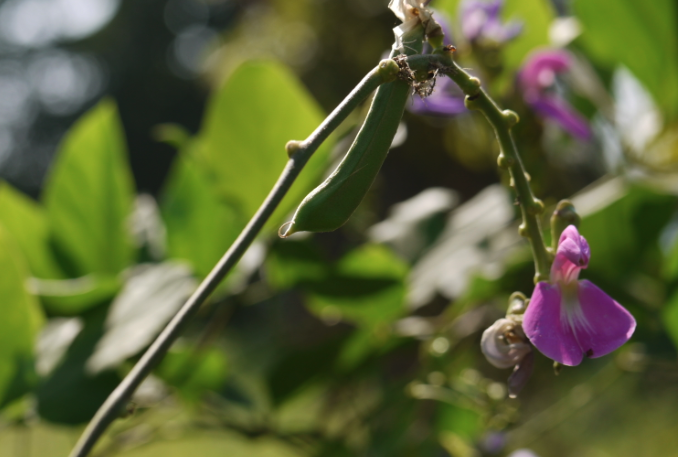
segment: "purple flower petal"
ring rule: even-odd
[[[541,95],[533,96],[531,100],[529,95],[526,92],[526,98],[531,107],[540,114],[553,120],[574,137],[584,140],[590,139],[592,135],[591,131],[586,120],[579,114],[565,101],[559,98],[547,95]]]
[[[592,358],[601,357],[615,350],[628,341],[634,332],[636,325],[636,321],[630,313],[603,291],[588,280],[579,281],[578,296],[581,308],[586,324],[575,328],[575,334],[583,353]]]
[[[486,1],[474,0],[466,0],[461,3],[462,34],[471,42],[483,39],[494,41],[498,43],[502,43],[508,41],[518,35],[522,29],[522,24],[513,21],[505,25],[500,17],[500,12],[503,6],[503,0]]]
[[[527,63],[524,65],[519,74],[519,80],[522,87],[526,93],[535,91],[538,92],[552,84],[554,75],[567,70],[570,66],[571,62],[571,57],[566,51],[560,50],[544,50],[533,52],[528,58]]]
[[[577,341],[566,317],[561,311],[562,294],[559,286],[540,281],[536,286],[523,319],[523,330],[534,346],[546,356],[565,365],[573,366],[579,364],[583,358],[583,352]]]
[[[571,262],[582,268],[587,268],[590,258],[590,248],[585,238],[579,234],[577,228],[573,225],[569,225],[562,233],[560,237],[558,246],[557,253],[565,255]]]

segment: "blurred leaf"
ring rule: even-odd
[[[329,266],[314,242],[314,238],[310,237],[303,240],[279,240],[270,248],[265,264],[266,278],[270,285],[279,290],[289,289],[303,283],[322,281],[329,272]]]
[[[26,259],[33,275],[42,278],[60,278],[62,274],[52,255],[49,245],[49,226],[43,208],[38,204],[8,184],[3,182],[0,186],[0,221],[18,244]]]
[[[196,288],[197,284],[190,271],[185,265],[172,262],[167,262],[160,264],[140,264],[133,269],[122,290],[111,305],[105,324],[105,333],[98,342],[94,352],[87,362],[87,369],[90,374],[113,368],[128,358],[136,354],[149,344],[184,303],[186,299]]]
[[[117,276],[97,274],[91,274],[79,278],[69,279],[46,279],[30,278],[28,282],[31,292],[40,297],[44,307],[50,314],[63,316],[76,315],[113,298],[120,289],[122,280]]]
[[[482,418],[478,411],[447,403],[437,403],[437,408],[436,427],[439,432],[452,432],[461,438],[466,442],[473,442],[482,430]]]
[[[95,345],[103,333],[103,326],[107,311],[103,306],[89,311],[82,315],[84,326],[75,339],[70,345],[62,362],[53,370],[49,376],[41,381],[36,392],[37,410],[41,418],[52,422],[70,424],[79,424],[89,421],[97,410],[121,380],[117,373],[108,370],[97,375],[92,375],[85,372],[85,363],[92,353]]]
[[[549,29],[554,16],[553,8],[549,0],[506,0],[502,15],[505,20],[514,19],[523,22],[522,33],[515,39],[506,44],[504,51],[504,66],[510,75],[522,65],[524,59],[533,49],[549,45]]]
[[[38,331],[44,319],[35,298],[26,291],[24,285],[28,275],[27,266],[18,248],[13,240],[4,228],[0,228],[0,297],[2,297],[2,319],[0,319],[0,407],[27,392],[35,378],[33,371],[33,360],[34,342]]]
[[[586,238],[591,248],[592,253],[590,267],[591,272],[612,282],[616,282],[630,272],[639,270],[649,254],[656,254],[659,260],[659,250],[657,241],[659,234],[669,220],[676,203],[676,197],[661,194],[649,189],[632,185],[623,196],[602,209],[582,218],[580,231]]]
[[[676,292],[668,301],[666,305],[663,307],[661,315],[663,324],[666,329],[676,348],[678,349],[678,292]]]
[[[90,273],[117,274],[132,263],[134,254],[127,223],[133,207],[134,187],[128,164],[123,132],[119,123],[116,107],[112,101],[104,100],[87,113],[71,128],[61,143],[45,186],[44,201],[56,246],[71,262],[71,275],[80,276]]]
[[[663,271],[665,278],[670,281],[674,281],[678,279],[678,235],[674,241],[669,251],[666,256],[664,264]]]
[[[287,442],[267,436],[256,438],[246,437],[239,433],[226,430],[215,430],[186,430],[186,434],[172,434],[172,440],[158,440],[124,451],[125,457],[184,457],[188,455],[194,455],[202,457],[221,457],[228,455],[254,457],[299,457],[307,455]]]
[[[320,124],[324,116],[319,106],[291,72],[279,64],[268,61],[246,62],[237,69],[210,101],[199,138],[199,146],[206,170],[210,172],[221,197],[237,206],[243,215],[250,218],[262,203],[284,168],[287,158],[284,146],[290,139],[303,140]],[[283,219],[302,199],[312,186],[317,185],[330,148],[326,143],[310,161],[272,218],[270,225],[278,225]]]
[[[84,325],[82,319],[76,317],[74,318],[56,318],[50,319],[40,332],[36,348],[36,371],[41,376],[48,376],[62,360],[71,344],[81,331]]]
[[[175,161],[161,199],[161,213],[166,225],[168,254],[172,258],[188,260],[198,276],[203,277],[207,275],[236,238],[245,221],[232,207],[220,202],[207,180],[205,173],[199,168],[191,157],[180,154]]]
[[[203,393],[207,391],[217,391],[223,386],[228,370],[228,365],[224,353],[219,349],[215,347],[194,350],[186,347],[173,347],[164,358],[156,371],[158,376],[170,385],[176,387],[183,398],[190,401],[197,401],[201,399]]]
[[[331,274],[322,281],[305,283],[305,288],[308,292],[307,304],[313,312],[322,316],[329,312],[338,313],[341,318],[370,328],[393,320],[403,314],[406,289],[404,282],[409,269],[407,265],[388,248],[381,245],[368,244],[352,251],[339,261]]]
[[[280,404],[299,389],[311,381],[331,375],[331,370],[341,349],[344,339],[333,337],[319,344],[315,344],[308,347],[295,350],[280,360],[273,369],[268,379],[271,396],[274,404]]]
[[[674,118],[678,113],[678,60],[667,56],[678,56],[678,37],[677,6],[675,0],[661,0],[642,2],[634,0],[576,0],[574,4],[574,11],[584,27],[580,42],[594,60],[602,65],[612,68],[620,64],[626,65],[653,95],[655,100],[665,113]]]

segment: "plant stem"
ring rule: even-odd
[[[501,110],[481,86],[479,79],[468,74],[451,59],[455,48],[449,47],[443,47],[437,49],[433,54],[425,56],[417,56],[408,60],[411,69],[422,71],[439,70],[452,79],[463,91],[466,95],[465,103],[468,109],[474,109],[482,112],[494,129],[501,149],[498,159],[498,164],[500,168],[508,170],[511,177],[511,186],[515,189],[517,202],[520,206],[523,221],[520,227],[520,234],[529,240],[532,250],[535,267],[535,283],[539,281],[548,280],[550,271],[550,257],[544,243],[540,223],[540,215],[544,210],[543,203],[533,195],[529,182],[529,177],[525,171],[510,130],[519,120],[517,114],[509,110]]]
[[[305,141],[290,141],[286,147],[289,159],[278,180],[263,203],[236,240],[212,270],[122,381],[104,402],[88,425],[71,453],[69,457],[83,457],[87,455],[107,428],[119,415],[139,385],[163,357],[180,334],[183,328],[224,278],[237,263],[270,217],[312,155],[327,137],[345,120],[349,113],[368,97],[380,84],[394,80],[399,70],[395,62],[388,60],[382,62],[366,76],[342,102]]]

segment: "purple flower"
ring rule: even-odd
[[[461,5],[462,31],[464,35],[470,42],[483,41],[488,41],[496,43],[504,43],[516,37],[522,31],[522,23],[513,21],[503,24],[500,18],[500,13],[503,6],[503,0],[494,0],[489,2],[476,0],[464,0]]]
[[[589,243],[578,232],[575,226],[570,225],[562,233],[553,265],[551,269],[550,282],[538,282],[524,316],[523,327],[525,333],[534,346],[548,357],[565,365],[573,366],[579,364],[585,356],[594,358],[603,356],[615,350],[627,341],[635,331],[636,321],[629,312],[590,281],[577,279],[581,268],[587,268],[590,257]]]
[[[545,117],[552,119],[574,137],[587,141],[591,136],[591,131],[586,120],[560,96],[553,92],[556,74],[561,73],[569,69],[571,65],[571,55],[563,50],[542,50],[531,54],[519,74],[519,82],[522,89],[525,101],[538,113]]]

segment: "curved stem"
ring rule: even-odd
[[[389,61],[383,61],[363,79],[343,101],[306,140],[299,142],[294,141],[287,144],[287,150],[290,157],[278,180],[256,213],[230,248],[147,350],[127,375],[102,405],[88,425],[71,453],[69,457],[84,457],[89,453],[99,438],[124,408],[139,385],[163,357],[180,334],[185,324],[189,321],[218,285],[236,264],[253,241],[279,204],[307,162],[323,141],[345,120],[349,113],[363,101],[381,84],[395,79],[397,74],[397,64],[395,70]]]
[[[550,258],[543,239],[539,215],[543,213],[544,207],[542,202],[533,195],[529,181],[529,177],[524,168],[511,133],[511,127],[518,122],[518,116],[511,110],[501,110],[483,89],[478,78],[471,76],[458,66],[451,58],[455,48],[449,47],[437,48],[434,54],[407,59],[412,70],[422,70],[427,71],[433,69],[439,70],[452,79],[463,91],[466,95],[465,103],[467,108],[481,111],[485,116],[494,129],[501,149],[497,164],[502,168],[508,170],[511,177],[511,186],[516,190],[516,199],[520,206],[523,223],[520,227],[520,234],[529,240],[532,250],[535,266],[535,283],[544,280],[548,280],[550,272]]]

